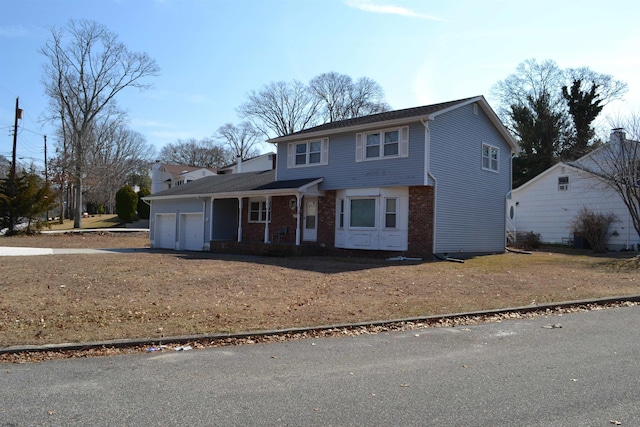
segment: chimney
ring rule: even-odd
[[[613,128],[610,137],[610,142],[622,142],[626,140],[626,134],[624,130],[624,128]]]
[[[242,158],[241,156],[237,156],[237,173],[242,173]]]

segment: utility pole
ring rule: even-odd
[[[48,193],[49,191],[48,171],[47,162],[47,137],[48,136],[44,135],[44,161],[45,187]],[[50,221],[49,220],[49,212],[47,209],[46,214],[46,222]]]
[[[19,98],[16,98],[15,115],[13,138],[13,143],[12,160],[10,177],[9,190],[10,205],[9,214],[9,233],[13,234],[15,227],[14,220],[15,222],[14,213],[13,199],[15,196],[15,186],[16,164],[17,133],[18,127],[18,119],[22,117],[22,111],[19,107]]]

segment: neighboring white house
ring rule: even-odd
[[[583,207],[597,213],[614,214],[618,220],[609,227],[610,237],[607,246],[610,250],[636,249],[640,243],[640,238],[634,227],[628,210],[618,193],[596,178],[593,174],[586,172],[584,167],[597,152],[596,151],[574,162],[557,164],[516,189],[512,190],[507,206],[508,229],[521,233],[532,232],[540,235],[541,242],[556,244],[572,244],[574,238],[571,225]],[[610,143],[616,143],[620,137],[625,138],[620,132],[613,132]]]
[[[218,174],[253,172],[265,171],[275,169],[276,153],[266,153],[252,158],[242,160],[242,159],[218,169]]]
[[[151,192],[152,194],[182,185],[195,180],[208,176],[217,175],[216,169],[187,166],[182,165],[164,164],[157,161],[152,165],[151,180],[152,178]]]

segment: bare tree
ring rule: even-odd
[[[266,137],[273,136],[284,136],[299,131],[316,124],[319,105],[318,99],[312,96],[305,85],[295,79],[291,84],[283,81],[267,84],[259,92],[253,91],[248,95],[249,99],[237,109],[241,117],[249,119]]]
[[[154,60],[145,53],[130,52],[125,45],[119,41],[117,36],[104,26],[90,20],[72,21],[63,29],[51,28],[51,37],[40,51],[46,57],[43,80],[46,92],[50,99],[52,115],[61,121],[73,155],[72,166],[76,189],[74,228],[80,228],[82,208],[82,182],[86,171],[86,159],[89,148],[93,143],[93,127],[100,117],[107,117],[117,112],[116,95],[127,87],[148,88],[147,84],[141,83],[144,78],[158,74],[159,68]]]
[[[211,138],[205,138],[199,141],[193,138],[185,141],[179,140],[175,143],[168,144],[161,149],[160,154],[160,160],[165,163],[206,168],[218,168],[232,162],[234,158],[230,151],[218,145]]]
[[[640,127],[640,117],[635,113],[627,122],[632,132],[634,139],[628,139],[624,130],[619,127],[614,129],[609,143],[600,147],[576,162],[581,168],[615,191],[623,201],[628,210],[636,232],[640,235],[640,144],[638,140]]]
[[[147,143],[143,135],[129,129],[121,120],[99,122],[95,134],[96,143],[88,154],[87,162],[89,166],[87,175],[85,179],[85,195],[88,201],[97,207],[103,205],[108,213],[113,213],[113,204],[117,190],[127,183],[128,177],[153,162],[155,148]]]
[[[255,156],[259,154],[257,146],[262,141],[262,132],[258,131],[249,121],[243,121],[238,126],[228,123],[218,128],[216,135],[217,139],[221,141],[224,147],[228,149],[233,157],[239,157],[244,160]]]
[[[309,82],[309,89],[313,96],[320,101],[320,112],[323,122],[331,122],[388,111],[390,107],[384,100],[384,92],[381,86],[373,80],[365,77],[359,79],[354,83],[351,77],[335,72],[328,72],[315,77]]]

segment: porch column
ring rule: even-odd
[[[300,246],[301,238],[301,231],[300,227],[301,221],[301,206],[302,198],[300,194],[296,194],[296,242],[296,246]]]
[[[238,197],[238,224],[237,237],[237,241],[238,243],[242,242],[242,228],[243,208],[242,197]]]
[[[213,212],[214,198],[212,195],[211,199],[210,208],[210,216],[209,220],[210,234],[209,241],[213,240],[213,221],[214,223]]]
[[[266,211],[265,215],[266,217],[265,223],[264,238],[264,243],[269,243],[270,241],[269,231],[270,213],[271,208],[270,206],[271,200],[271,196],[266,196],[266,203],[265,207]]]

